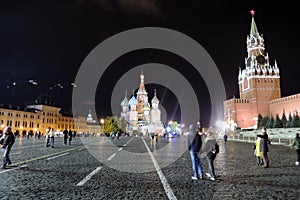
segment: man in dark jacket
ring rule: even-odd
[[[3,159],[3,163],[1,167],[1,169],[6,169],[6,166],[11,164],[11,159],[10,161],[9,154],[11,149],[15,141],[15,138],[13,132],[12,134],[11,126],[10,128],[9,126],[4,129],[4,134],[5,134],[3,143],[2,148]]]
[[[194,175],[192,177],[193,180],[199,179],[203,179],[202,168],[200,160],[199,154],[202,144],[201,134],[200,130],[196,132],[192,123],[189,127],[189,134],[187,135],[187,139],[186,141],[188,150],[189,150],[192,162],[193,171]]]

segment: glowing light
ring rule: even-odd
[[[100,122],[102,124],[104,124],[104,119],[101,119]]]
[[[250,9],[250,13],[253,17],[255,13],[255,11],[253,9],[251,11]]]

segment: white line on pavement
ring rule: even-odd
[[[120,151],[124,148],[122,147],[117,150]]]
[[[9,169],[2,171],[0,171],[0,174],[14,170],[22,168],[27,167],[27,165],[23,165],[21,166]]]
[[[116,157],[116,153],[112,154],[107,160],[111,160],[115,155]]]
[[[142,138],[143,141],[148,151],[148,153],[149,153],[154,166],[160,179],[165,191],[167,195],[170,200],[177,200],[177,199],[172,190],[169,184],[161,170],[157,162],[149,148],[144,139]]]
[[[47,160],[55,159],[55,158],[59,157],[70,154],[71,153],[63,153],[65,154],[61,154],[53,157],[47,158]]]
[[[76,185],[79,186],[83,186],[90,178],[91,180],[91,177],[97,173],[102,167],[98,167],[87,176]]]

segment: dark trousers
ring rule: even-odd
[[[268,156],[266,151],[264,151],[262,156],[264,165],[264,167],[269,167],[269,161]]]
[[[300,149],[298,149],[296,150],[297,154],[297,161],[300,162]]]
[[[3,160],[2,166],[5,167],[6,167],[7,164],[11,164],[11,161],[9,157],[10,149],[11,148],[2,148]]]
[[[209,158],[209,156],[205,157],[207,158],[209,170],[210,170],[211,176],[215,177],[214,163],[213,163],[215,158]]]

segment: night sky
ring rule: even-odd
[[[283,96],[299,93],[299,87],[300,83],[298,58],[300,53],[300,19],[298,15],[298,8],[293,1],[277,2],[266,0],[213,1],[151,0],[29,0],[24,1],[11,0],[2,3],[0,7],[0,103],[18,105],[24,105],[33,102],[40,94],[48,95],[68,113],[71,109],[72,83],[82,62],[92,49],[106,39],[125,30],[141,27],[163,27],[179,31],[194,39],[205,48],[216,64],[223,78],[226,89],[227,100],[233,96],[239,96],[237,80],[239,65],[243,70],[246,54],[246,38],[250,31],[251,17],[249,13],[250,9],[255,9],[255,19],[259,33],[263,33],[266,50],[269,54],[270,64],[274,66],[274,59],[276,59],[281,74],[281,91]],[[197,94],[199,100],[200,108],[209,115],[209,110],[206,105],[210,103],[208,99],[202,98],[208,95],[207,89],[200,75],[195,75],[191,66],[185,61],[172,53],[151,49],[132,52],[122,56],[112,63],[99,83],[105,90],[97,91],[96,100],[96,107],[99,116],[110,115],[110,106],[111,90],[118,79],[131,68],[145,63],[156,62],[165,64],[177,69],[181,66],[186,66],[180,72],[190,80]],[[152,89],[157,88],[159,98],[166,109],[172,114],[168,114],[169,119],[177,117],[181,111],[171,111],[176,104],[173,93],[163,86],[155,85],[146,85],[151,99],[153,95]],[[33,85],[28,82],[30,80],[38,81],[38,85]],[[203,120],[204,124],[208,121],[209,116]]]

